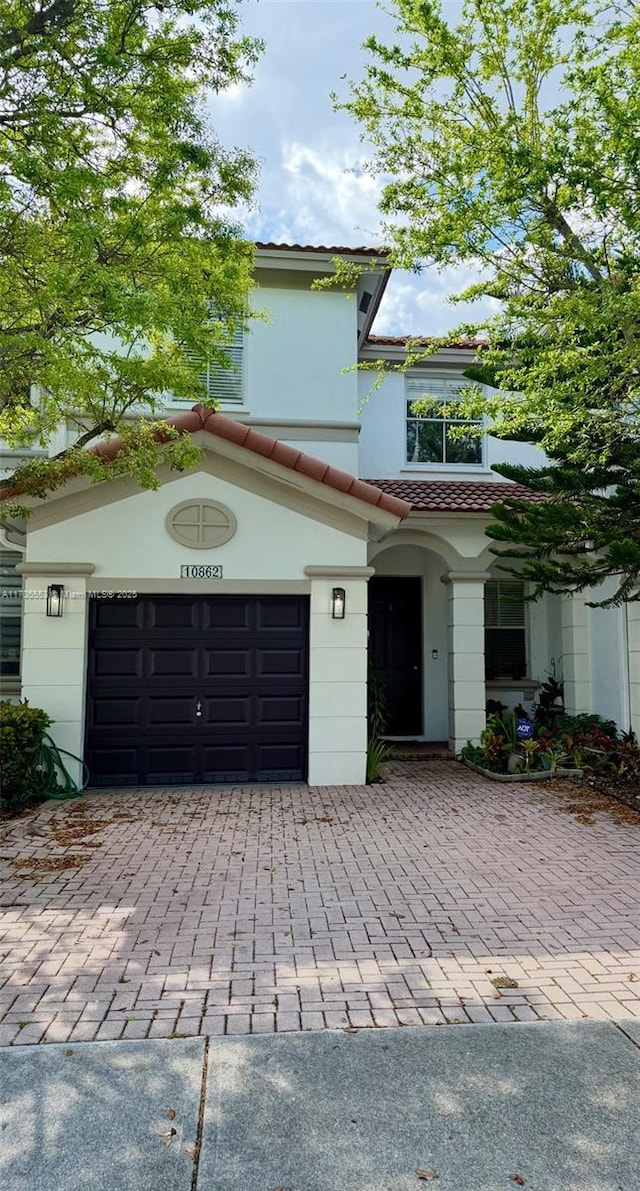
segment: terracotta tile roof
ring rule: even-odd
[[[480,513],[490,512],[493,504],[507,495],[530,501],[544,500],[543,494],[533,492],[522,485],[485,481],[432,481],[373,479],[367,482],[387,494],[400,498],[409,503],[413,511],[475,512]]]
[[[382,248],[361,246],[354,247],[344,246],[326,246],[293,244],[269,242],[256,242],[255,247],[261,250],[276,250],[323,254],[346,255],[357,255],[381,257],[389,256],[388,250]]]
[[[444,339],[439,337],[424,337],[407,335],[401,336],[377,336],[373,335],[368,337],[363,346],[381,346],[404,347],[408,344],[416,346],[430,346],[434,343],[438,343],[441,347],[453,349],[472,349],[487,345],[485,340],[478,338],[464,338],[459,340],[448,342]]]
[[[407,517],[411,506],[400,497],[383,491],[370,484],[300,451],[293,447],[199,404],[188,411],[158,422],[155,438],[159,444],[169,441],[169,437],[163,430],[163,424],[176,428],[180,434],[191,434],[202,430],[279,464],[326,486],[400,518]],[[90,448],[91,453],[106,461],[112,460],[122,448],[122,440],[117,436]],[[2,492],[2,500],[10,499],[21,494],[20,486]]]

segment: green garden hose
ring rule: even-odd
[[[89,779],[89,770],[83,760],[67,751],[58,747],[49,735],[45,733],[35,768],[38,773],[42,783],[40,792],[43,798],[62,800],[79,797],[87,786]],[[78,762],[82,769],[82,784],[78,785],[72,778],[63,761],[62,756],[70,758]]]

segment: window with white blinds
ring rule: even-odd
[[[217,405],[242,404],[244,396],[243,375],[244,337],[243,327],[237,327],[233,340],[224,344],[224,350],[230,361],[229,366],[223,366],[216,362],[199,357],[190,351],[186,353],[188,357],[199,369],[201,378],[206,388],[206,397]]]
[[[0,554],[0,677],[18,677],[20,672],[20,657],[22,614],[22,578],[16,571],[16,564],[24,560],[22,553],[2,550]]]
[[[475,430],[483,423],[463,418],[456,418],[450,414],[446,418],[439,416],[437,407],[423,416],[415,411],[414,402],[421,400],[430,400],[443,405],[455,402],[459,397],[464,382],[440,378],[410,378],[406,379],[406,461],[410,464],[455,465],[483,465],[483,438]],[[451,436],[453,427],[470,429],[468,434]]]
[[[485,671],[487,679],[520,679],[526,676],[526,635],[524,582],[516,580],[488,580],[485,585],[484,601],[485,607]]]

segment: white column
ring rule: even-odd
[[[87,614],[86,579],[95,569],[92,564],[27,563],[19,564],[18,568],[24,577],[24,611],[22,647],[22,695],[32,706],[45,710],[53,721],[49,734],[58,746],[79,757],[83,757],[86,666]],[[59,618],[46,615],[47,587],[51,584],[62,584],[64,588],[63,613]],[[80,776],[80,765],[63,756],[63,760],[74,781]]]
[[[486,723],[485,662],[484,637],[484,585],[489,576],[487,572],[451,572],[441,578],[449,589],[449,749],[457,754],[469,739],[477,743]]]
[[[591,711],[591,694],[589,612],[583,595],[562,597],[561,604],[562,657],[562,670],[564,682],[564,701],[566,710],[571,714]]]
[[[630,727],[640,739],[640,602],[633,601],[627,604],[626,612],[627,618],[628,659],[629,675],[629,695]]]
[[[309,661],[309,743],[308,780],[310,785],[364,784],[366,777],[367,727],[367,580],[375,572],[370,567],[305,567],[305,573],[311,580]],[[345,614],[343,619],[332,618],[332,593],[335,586],[345,590]]]

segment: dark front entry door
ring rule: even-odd
[[[421,735],[423,730],[422,709],[422,596],[420,577],[373,577],[369,582],[369,658],[371,666],[385,676],[388,714],[388,735]]]
[[[91,610],[87,719],[87,757],[93,785],[131,785],[207,782],[301,780],[306,776],[308,601],[302,596],[229,597],[150,596],[131,600],[94,601]]]

